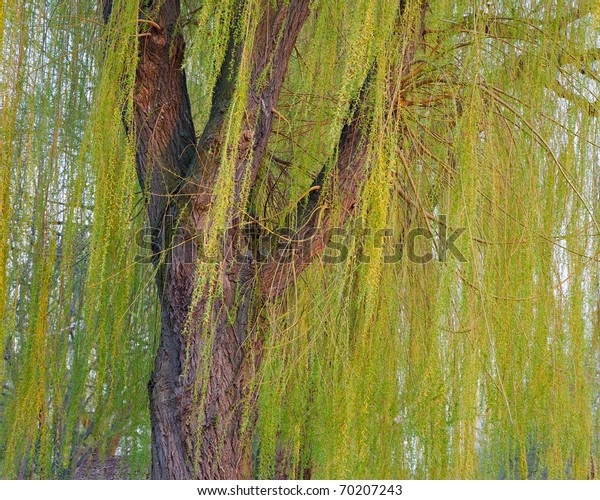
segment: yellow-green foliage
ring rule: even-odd
[[[222,235],[236,214],[243,213],[242,224],[257,220],[269,231],[294,222],[295,206],[323,165],[334,165],[339,133],[350,117],[350,107],[369,73],[367,173],[355,218],[347,223],[347,259],[334,265],[317,259],[276,303],[265,304],[259,320],[265,343],[264,367],[253,382],[259,389],[254,476],[268,479],[285,468],[289,477],[302,477],[307,468],[315,478],[587,478],[600,465],[598,397],[600,358],[599,287],[599,197],[598,56],[592,49],[598,40],[597,2],[584,0],[473,2],[440,0],[426,10],[424,39],[420,42],[421,2],[408,0],[402,19],[396,19],[398,0],[317,0],[297,42],[277,108],[273,134],[256,184],[235,194],[234,175],[251,71],[251,48],[262,10],[251,0],[241,10],[236,40],[242,52],[224,132],[215,200],[207,217],[207,255],[218,254]],[[135,178],[133,141],[124,133],[122,121],[130,123],[137,48],[137,0],[118,0],[108,27],[101,26],[96,0],[0,1],[0,341],[0,378],[5,386],[0,400],[0,476],[5,477],[69,477],[84,451],[104,456],[116,439],[134,477],[144,476],[149,460],[149,427],[146,388],[159,329],[151,266],[135,263],[137,231],[142,227],[144,207]],[[185,2],[186,71],[197,131],[208,119],[213,89],[226,49],[237,1]],[[195,302],[207,288],[215,299],[221,293],[218,266],[200,261],[197,268]],[[415,227],[436,233],[465,229],[455,243],[465,260],[445,251],[438,238],[408,237]],[[186,334],[205,335],[199,359],[211,359],[212,318],[207,314],[201,325],[189,323]],[[336,214],[336,172],[331,169],[321,197]],[[206,380],[201,371],[195,396],[202,405]],[[434,256],[428,263],[415,263],[410,252]],[[399,247],[404,251],[395,263],[383,261]],[[392,237],[378,238],[380,229],[390,229]],[[413,49],[415,64],[404,67]]]
[[[311,466],[312,477],[520,478],[567,477],[587,478],[598,459],[598,319],[598,191],[598,125],[587,103],[596,104],[598,64],[580,55],[593,45],[593,21],[589,15],[566,25],[555,13],[573,11],[570,2],[546,2],[534,13],[523,2],[503,2],[496,6],[432,3],[426,19],[426,45],[420,48],[415,65],[393,97],[385,72],[408,44],[406,31],[420,21],[417,6],[409,3],[402,32],[392,42],[384,20],[376,18],[377,33],[367,57],[377,60],[369,169],[349,257],[343,264],[314,264],[287,296],[285,301],[270,308],[267,360],[261,384],[259,477],[274,477],[277,448],[289,450],[288,465],[292,475],[301,476],[304,467]],[[322,2],[318,19],[311,24],[289,78],[290,95],[278,106],[288,111],[277,153],[314,175],[332,152],[340,103],[325,106],[317,97],[334,96],[353,84],[336,76],[351,76],[343,51],[358,53],[371,19],[367,6],[361,20],[352,19],[353,5],[329,10]],[[445,219],[449,235],[455,228],[466,228],[456,243],[467,262],[458,262],[450,253],[445,262],[413,263],[405,252],[398,264],[383,264],[382,249],[373,249],[373,235],[363,231],[391,228],[397,242],[410,228],[421,227],[438,233]],[[316,44],[307,34],[319,33],[319,25],[338,26],[342,19],[354,38],[329,29],[327,44]],[[417,253],[439,255],[435,240],[416,239]],[[362,245],[371,248],[371,262],[358,262],[357,253]],[[574,94],[558,99],[557,80]],[[592,76],[587,80],[577,75],[581,60]],[[580,13],[591,12],[592,2],[582,4]],[[383,0],[374,11],[388,12]],[[393,100],[401,105],[392,113]]]
[[[147,397],[145,392],[157,329],[152,277],[147,266],[135,265],[134,256],[142,250],[131,244],[142,223],[134,168],[133,149],[122,128],[123,107],[129,120],[136,56],[137,3],[115,2],[118,13],[105,30],[98,27],[94,2],[8,2],[3,5],[2,15],[7,33],[2,46],[2,204],[0,256],[2,282],[1,320],[3,365],[0,377],[4,386],[0,410],[0,469],[2,477],[69,477],[83,454],[93,452],[102,457],[110,440],[116,436],[122,453],[132,452],[131,474],[144,476],[148,458]]]

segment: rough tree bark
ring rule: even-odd
[[[327,207],[320,204],[320,185],[332,169],[337,178],[335,195],[340,197],[343,210],[341,223],[353,213],[364,175],[367,146],[364,108],[369,85],[368,78],[354,107],[353,118],[342,130],[335,161],[321,171],[305,204],[297,208],[301,218],[298,241],[311,242],[297,245],[288,266],[275,261],[257,262],[249,258],[241,262],[233,258],[233,242],[245,237],[233,230],[224,236],[224,261],[220,267],[223,293],[221,298],[210,300],[203,294],[190,315],[196,259],[199,251],[197,235],[202,233],[211,201],[219,194],[212,191],[218,173],[225,118],[234,89],[235,76],[241,55],[232,30],[226,56],[214,90],[210,118],[200,138],[196,138],[184,72],[182,67],[185,45],[179,29],[180,0],[145,1],[144,36],[140,37],[139,58],[134,99],[134,131],[137,143],[136,163],[139,181],[147,195],[147,212],[153,232],[152,249],[155,256],[167,253],[166,258],[155,261],[162,318],[161,336],[149,388],[152,432],[152,460],[151,477],[157,479],[238,479],[251,477],[251,448],[242,438],[244,408],[251,410],[255,395],[249,382],[262,359],[262,340],[253,327],[254,313],[261,302],[278,298],[291,281],[325,248],[331,223]],[[236,168],[235,196],[240,197],[244,173],[249,171],[251,182],[255,181],[272,129],[273,117],[294,45],[310,11],[310,0],[262,0],[264,14],[259,24],[251,56],[252,72]],[[212,313],[214,334],[209,368],[203,365],[200,354],[205,337],[196,332],[183,335],[189,317],[200,318],[209,306]],[[201,377],[208,377],[204,403],[199,411],[196,390]],[[106,21],[111,14],[113,0],[104,0],[103,11]],[[176,242],[164,249],[161,241]],[[235,215],[229,227],[236,227]],[[178,221],[170,228],[169,221]]]

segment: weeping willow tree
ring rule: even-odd
[[[600,171],[600,9],[594,0],[425,1],[421,0],[27,0],[0,0],[0,381],[0,477],[67,478],[112,459],[125,477],[194,478],[593,478],[600,463]]]

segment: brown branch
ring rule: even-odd
[[[334,227],[343,225],[354,211],[365,176],[365,167],[368,145],[367,136],[369,115],[366,108],[370,79],[367,78],[355,103],[352,120],[343,127],[339,141],[337,155],[333,170],[328,177],[334,177],[333,196],[341,201],[341,211],[334,213],[327,203],[322,200],[322,189],[318,188],[322,183],[329,172],[327,166],[323,167],[312,186],[304,204],[298,207],[299,219],[302,225],[297,231],[293,242],[289,243],[283,251],[259,269],[260,290],[263,296],[273,299],[280,295],[291,281],[298,275],[319,255],[323,252],[331,236],[331,231]],[[284,258],[290,256],[290,261]]]
[[[291,282],[323,252],[329,241],[335,228],[340,227],[354,214],[366,174],[366,164],[370,123],[369,96],[374,66],[369,72],[357,97],[352,106],[352,119],[342,129],[338,143],[337,154],[321,170],[312,185],[307,196],[296,209],[299,223],[293,242],[289,242],[274,258],[259,269],[260,289],[263,296],[273,299],[279,296]],[[424,17],[429,6],[427,1],[422,1],[418,28],[412,40],[406,45],[401,65],[393,70],[391,77],[390,100],[392,104],[397,97],[396,92],[404,77],[410,72],[418,46],[425,32]],[[332,199],[339,200],[340,208],[334,211],[328,201],[323,199],[324,190],[320,188],[326,179],[331,186],[329,194]],[[399,6],[397,30],[407,29],[402,23],[406,1],[401,0]]]
[[[252,164],[250,170],[250,177],[252,184],[255,180],[272,131],[273,121],[282,85],[287,71],[290,58],[298,36],[309,14],[310,0],[292,0],[288,3],[283,1],[275,12],[270,12],[268,6],[257,32],[254,47],[251,90],[248,99],[247,111],[248,115],[248,133],[252,132]],[[238,175],[242,175],[245,169],[244,162],[240,161],[238,168]],[[268,71],[267,81],[262,80],[264,71]],[[242,149],[240,157],[244,157],[245,153]],[[256,124],[252,131],[252,123]]]
[[[148,13],[142,23],[150,29],[140,41],[140,57],[136,73],[136,90],[134,98],[134,124],[137,143],[136,161],[139,183],[148,195],[148,210],[151,228],[160,228],[171,196],[178,193],[195,197],[197,209],[201,210],[209,205],[213,196],[212,188],[220,167],[219,155],[226,118],[236,86],[236,77],[240,68],[243,44],[239,42],[238,36],[245,3],[240,1],[231,27],[227,51],[215,86],[209,119],[200,139],[196,140],[185,76],[182,66],[184,53],[184,40],[176,27],[180,21],[180,0],[164,0]],[[239,139],[235,195],[238,200],[248,169],[251,183],[255,181],[272,130],[274,113],[292,52],[299,33],[310,12],[310,0],[262,0],[262,17],[257,28],[251,54],[252,71],[243,129]],[[104,0],[102,9],[106,23],[113,14],[112,0]],[[250,166],[246,158],[252,158]]]
[[[272,131],[274,114],[295,42],[310,12],[310,0],[280,0],[274,3],[270,0],[262,0],[263,14],[256,31],[251,55],[252,69],[244,119],[244,126],[240,136],[237,151],[235,193],[235,201],[239,201],[244,183],[249,172],[249,183],[254,183]],[[243,10],[243,2],[240,2],[230,33],[227,51],[215,87],[209,120],[198,143],[200,161],[184,191],[196,196],[198,208],[207,207],[212,195],[212,189],[220,166],[218,152],[222,145],[226,117],[235,91],[236,77],[240,69],[243,45],[236,39]],[[200,192],[197,186],[209,186]]]

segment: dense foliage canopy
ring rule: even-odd
[[[215,201],[210,207],[205,245],[207,256],[222,252],[221,238],[233,221],[271,233],[296,224],[298,202],[320,190],[317,210],[345,224],[331,246],[298,275],[282,295],[262,305],[256,327],[264,343],[264,358],[250,383],[257,389],[257,421],[249,416],[242,430],[253,457],[253,476],[330,478],[589,478],[600,464],[600,125],[600,8],[595,0],[406,1],[398,18],[398,0],[314,0],[294,48],[274,115],[273,129],[256,181],[235,192],[236,161],[252,67],[250,54],[264,2],[252,0],[183,0],[178,28],[186,40],[185,71],[196,131],[209,121],[214,90],[234,24],[241,58],[227,112]],[[155,275],[143,242],[148,188],[138,183],[132,126],[138,44],[153,26],[140,0],[116,0],[107,24],[97,0],[0,0],[0,473],[1,478],[67,478],[96,461],[116,456],[123,475],[146,478],[150,457],[150,423],[147,386],[161,329]],[[346,222],[344,201],[337,198],[335,173],[319,179],[323,167],[335,163],[340,132],[353,116],[359,96],[367,141],[365,174],[352,218]],[[217,298],[223,293],[214,262],[198,261],[195,288]],[[211,354],[211,317],[206,314],[202,358],[208,366]],[[445,248],[443,234],[455,235],[456,253]],[[201,380],[195,396],[201,406],[206,389]]]

